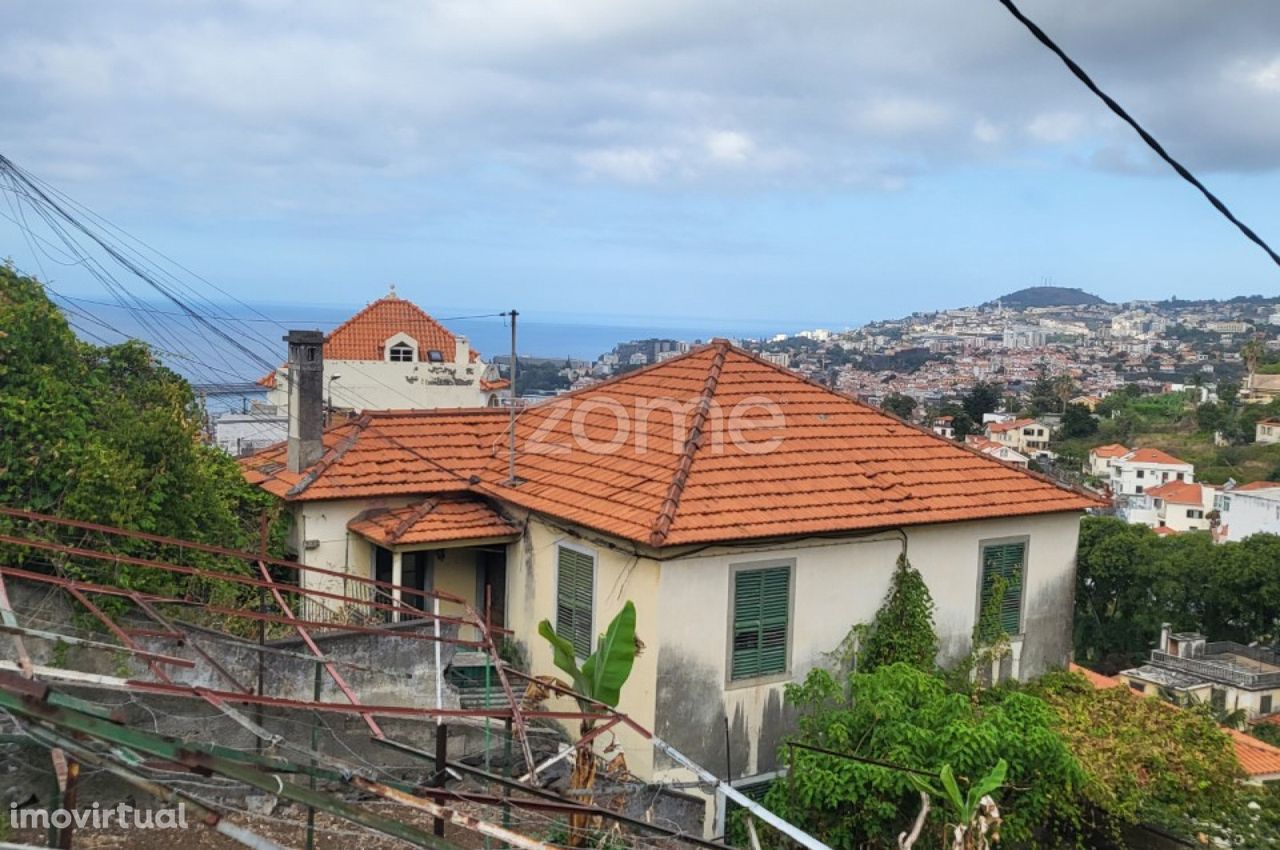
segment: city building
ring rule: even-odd
[[[1127,497],[1119,507],[1122,515],[1127,521],[1177,533],[1200,530],[1210,530],[1212,522],[1208,515],[1214,510],[1216,489],[1202,484],[1176,480],[1146,489],[1143,494]]]
[[[495,366],[485,363],[464,337],[455,335],[412,302],[399,298],[393,289],[390,294],[373,302],[324,336],[324,401],[327,408],[343,410],[424,409],[447,407],[498,407],[509,397],[509,382],[499,377]],[[267,388],[267,402],[282,411],[289,408],[289,365],[285,364],[259,382]]]
[[[1190,483],[1194,481],[1194,466],[1158,449],[1150,448],[1140,448],[1110,461],[1110,484],[1112,492],[1117,498],[1143,495],[1146,490],[1172,481],[1181,481]]]
[[[1239,541],[1258,533],[1280,534],[1280,483],[1262,481],[1238,486],[1227,485],[1217,493],[1214,506],[1219,515],[1214,538],[1220,541]]]
[[[1280,443],[1280,418],[1270,417],[1258,421],[1255,426],[1255,442],[1265,444],[1271,444]]]
[[[995,442],[979,435],[967,435],[965,441],[966,445],[973,449],[998,460],[1024,468],[1029,467],[1029,458],[1025,455],[1018,452],[1009,446]]]
[[[1168,692],[1180,703],[1205,703],[1222,712],[1243,711],[1248,720],[1271,714],[1280,708],[1280,655],[1273,650],[1225,641],[1210,642],[1202,635],[1194,633],[1172,633],[1167,623],[1162,630],[1158,648],[1152,651],[1148,663],[1120,672],[1117,677],[1137,692],[1152,695]]]
[[[987,438],[1022,454],[1032,455],[1048,450],[1051,433],[1050,427],[1034,419],[1013,419],[1008,421],[988,423],[985,428]]]
[[[1090,450],[1086,467],[1086,472],[1094,477],[1109,481],[1111,474],[1112,462],[1121,458],[1130,453],[1130,449],[1120,444],[1107,444]]]
[[[954,440],[956,436],[954,424],[954,417],[949,415],[934,417],[931,428],[934,433],[944,438]]]

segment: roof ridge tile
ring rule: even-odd
[[[661,546],[669,533],[679,507],[680,498],[689,476],[695,456],[701,445],[702,432],[714,398],[729,347],[728,341],[716,339],[713,343],[716,351],[709,365],[697,408],[678,464],[650,535],[650,545]]]

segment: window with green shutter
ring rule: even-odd
[[[788,645],[791,566],[779,566],[760,569],[740,570],[734,573],[733,620],[730,680],[736,680],[783,673],[788,667]]]
[[[557,634],[567,639],[573,644],[576,656],[586,658],[592,652],[593,638],[594,557],[590,554],[560,545],[558,552],[557,600],[555,629]]]
[[[987,544],[982,547],[982,579],[980,616],[989,610],[989,606],[995,603],[998,607],[998,621],[1002,630],[1011,636],[1020,633],[1023,576],[1025,571],[1026,541],[1010,543]],[[998,600],[993,599],[998,583],[1003,578],[1003,590]],[[988,639],[994,638],[993,633],[982,636]]]

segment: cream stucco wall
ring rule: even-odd
[[[861,541],[815,540],[763,550],[697,555],[662,564],[658,603],[661,625],[657,675],[656,732],[687,755],[719,773],[725,771],[725,723],[728,719],[732,773],[741,777],[774,770],[777,746],[790,726],[781,692],[786,681],[800,679],[840,644],[854,624],[868,622],[883,601],[902,542],[895,533]],[[1014,641],[1016,671],[1023,679],[1068,662],[1079,515],[1073,513],[919,527],[907,530],[909,559],[926,581],[937,607],[935,618],[943,663],[958,659],[969,651],[972,631],[979,612],[980,543],[1005,538],[1028,538],[1021,638]],[[745,684],[727,681],[732,566],[780,561],[794,563],[789,671],[785,677]]]
[[[618,708],[646,729],[654,729],[658,647],[669,624],[659,604],[659,564],[651,559],[630,554],[629,543],[612,549],[592,533],[571,534],[533,517],[527,523],[525,537],[507,547],[507,623],[526,650],[534,674],[564,676],[554,665],[550,647],[537,633],[538,623],[545,618],[555,622],[558,545],[565,544],[596,556],[594,630],[598,635],[629,599],[637,609],[637,634],[647,647],[637,659]],[[649,776],[653,769],[652,748],[639,734],[619,726],[613,739],[621,747],[631,770],[641,776]],[[572,700],[560,699],[555,704],[556,709],[575,710]]]
[[[729,722],[731,769],[739,777],[773,770],[775,751],[790,723],[781,697],[784,683],[804,676],[838,646],[854,624],[870,620],[884,598],[902,541],[897,533],[886,533],[864,540],[812,540],[733,550],[723,548],[661,561],[635,554],[632,545],[617,540],[613,548],[593,533],[572,534],[533,517],[522,540],[508,546],[508,625],[525,645],[534,674],[556,674],[550,649],[535,632],[540,619],[554,620],[558,545],[562,543],[590,552],[596,559],[595,631],[599,633],[628,598],[636,604],[639,635],[647,646],[623,692],[620,710],[717,774],[725,771],[725,720]],[[1007,538],[1027,538],[1029,545],[1023,607],[1023,634],[1015,642],[1017,673],[1026,678],[1068,662],[1079,515],[1074,513],[928,526],[907,530],[911,563],[923,574],[937,605],[936,620],[944,663],[967,654],[979,607],[980,543]],[[731,570],[734,565],[781,561],[794,564],[789,672],[784,677],[744,684],[727,682]],[[617,733],[631,769],[640,776],[686,777],[636,735]]]

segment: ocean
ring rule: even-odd
[[[128,309],[99,296],[67,296],[56,299],[80,337],[98,344],[119,342],[126,338],[137,338],[152,346],[164,364],[197,385],[253,383],[286,357],[282,336],[290,329],[316,329],[328,331],[354,314],[360,306],[255,304],[205,305],[198,320],[171,304],[137,302]],[[621,342],[650,338],[667,338],[692,342],[720,337],[756,339],[801,330],[814,324],[786,324],[775,321],[737,321],[702,318],[631,317],[602,314],[563,314],[531,312],[519,314],[516,349],[521,357],[568,358],[593,361]],[[508,354],[511,346],[509,320],[484,309],[433,306],[429,312],[454,333],[464,336],[487,359]],[[210,398],[210,410],[240,408],[257,393],[240,390],[227,397]]]

